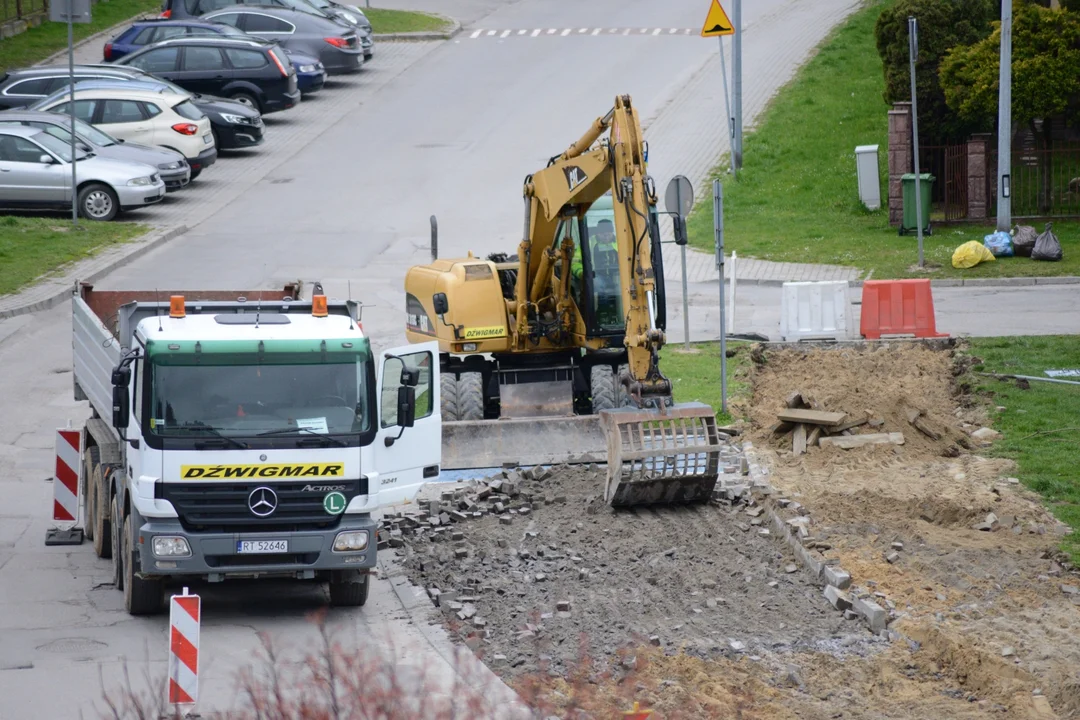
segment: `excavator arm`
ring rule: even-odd
[[[671,383],[659,371],[658,354],[665,341],[664,332],[657,327],[657,284],[653,263],[649,213],[657,201],[652,180],[647,174],[645,146],[637,114],[628,95],[616,96],[614,107],[605,115],[595,120],[588,130],[562,154],[551,159],[546,168],[528,177],[524,185],[525,213],[524,238],[519,247],[518,284],[512,304],[516,339],[523,347],[530,330],[530,321],[544,312],[537,302],[548,296],[566,325],[571,323],[564,310],[569,307],[568,284],[553,277],[557,258],[562,254],[566,268],[572,246],[555,236],[560,218],[579,213],[609,191],[612,196],[625,332],[624,344],[628,354],[628,373],[620,380],[639,407],[662,408],[671,404]],[[596,145],[605,132],[608,140]]]

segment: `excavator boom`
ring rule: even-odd
[[[410,339],[447,338],[443,372],[444,399],[455,394],[460,418],[444,408],[444,468],[469,462],[490,466],[526,456],[529,462],[609,462],[605,498],[613,505],[707,501],[718,477],[720,445],[713,408],[701,404],[673,405],[671,382],[660,372],[659,353],[664,344],[662,271],[654,183],[647,170],[647,152],[636,110],[628,95],[619,95],[608,112],[595,120],[581,137],[523,182],[524,226],[516,257],[492,256],[489,269],[476,258],[455,266],[451,260],[412,270],[406,280],[407,302],[416,302],[417,313],[410,309]],[[478,300],[484,288],[478,281],[497,275],[505,317],[504,328],[492,327],[492,305]],[[586,220],[599,200],[610,195],[610,211],[595,225]],[[429,313],[420,287],[451,290],[434,293]],[[484,364],[469,353],[491,352],[494,365]],[[465,343],[472,333],[486,342]],[[599,230],[606,221],[611,232]]]

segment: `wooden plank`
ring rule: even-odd
[[[868,415],[860,419],[851,420],[834,427],[830,427],[826,428],[826,431],[833,434],[839,433],[866,424],[870,421],[870,416]]]
[[[804,454],[806,450],[807,440],[806,425],[801,423],[796,426],[793,435],[793,453],[797,456]]]
[[[922,410],[916,409],[907,409],[905,414],[910,424],[926,436],[935,441],[940,440],[942,436],[929,425],[925,419],[925,414]]]
[[[822,426],[814,426],[807,438],[807,446],[812,447],[817,446],[820,438],[823,432]]]
[[[777,420],[796,423],[805,423],[818,425],[835,426],[840,424],[847,417],[845,412],[834,412],[800,409],[785,409],[777,414]]]
[[[799,408],[804,407],[803,395],[798,390],[789,395],[785,403],[785,408]]]
[[[790,431],[794,428],[794,424],[781,421],[776,422],[769,429],[770,434],[783,434]]]
[[[819,443],[820,447],[833,446],[845,449],[852,449],[874,444],[886,444],[903,445],[905,441],[902,433],[893,432],[891,433],[879,433],[858,435],[825,437],[820,439]]]

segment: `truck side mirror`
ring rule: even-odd
[[[448,312],[448,301],[445,293],[435,293],[432,298],[435,314],[441,316]]]
[[[416,392],[414,386],[407,385],[403,385],[398,388],[398,423],[402,428],[413,427],[415,420],[415,410]],[[403,371],[403,374],[408,371]]]
[[[402,386],[413,387],[417,387],[419,380],[419,369],[411,369],[403,366],[401,376],[400,383]]]
[[[688,238],[685,218],[679,215],[673,215],[672,218],[674,238],[677,245],[684,246],[688,244]]]
[[[112,425],[123,434],[127,430],[129,422],[130,403],[129,390],[126,385],[114,385],[112,396]]]

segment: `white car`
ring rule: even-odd
[[[62,210],[71,206],[72,161],[71,146],[42,129],[10,124],[0,125],[0,209],[43,209]],[[156,168],[146,164],[99,157],[76,146],[75,161],[75,179],[77,190],[77,204],[80,215],[91,220],[113,220],[120,211],[160,202],[167,189]]]
[[[75,88],[75,115],[79,119],[99,127],[106,133],[122,140],[172,149],[183,155],[190,166],[192,180],[217,159],[217,151],[209,119],[190,102],[190,95],[173,93],[167,90],[158,91],[122,88],[81,89]],[[69,114],[69,91],[60,91],[32,105],[30,109]]]

